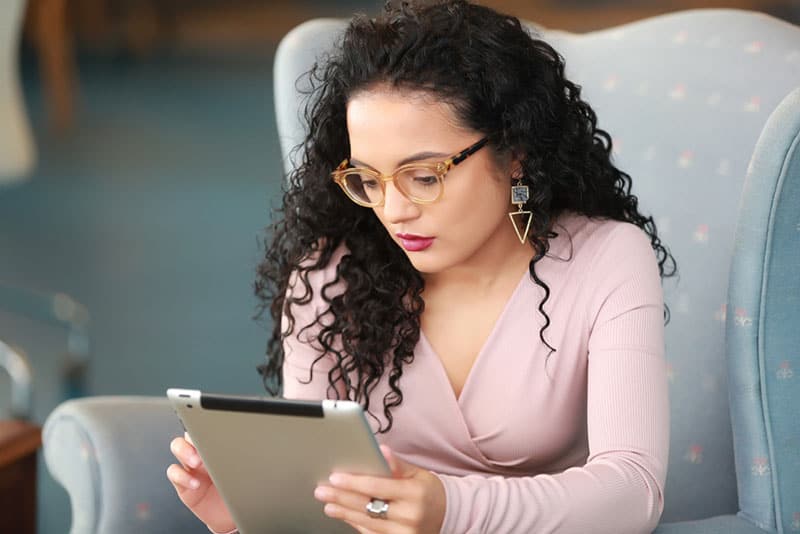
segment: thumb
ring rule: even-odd
[[[394,478],[410,478],[416,473],[417,469],[415,466],[398,458],[392,450],[386,445],[380,445],[380,449],[388,464]]]

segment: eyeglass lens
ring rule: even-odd
[[[441,189],[441,182],[430,168],[415,168],[411,167],[401,171],[394,176],[394,182],[397,188],[412,200],[424,201],[433,201],[438,197]],[[378,177],[367,173],[360,173],[356,171],[347,173],[344,178],[344,184],[350,194],[361,201],[373,205],[380,204],[383,200],[383,188]]]

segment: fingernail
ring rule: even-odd
[[[191,457],[190,455],[188,462],[191,468],[197,468],[200,464],[200,459],[197,455],[193,455]]]
[[[343,482],[344,478],[342,474],[336,473],[334,473],[329,476],[329,480],[332,484],[337,485]]]

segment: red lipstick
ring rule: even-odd
[[[425,250],[431,246],[435,238],[431,237],[420,236],[412,234],[408,234],[398,233],[397,236],[405,250],[415,252]]]

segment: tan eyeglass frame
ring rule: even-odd
[[[449,171],[487,144],[489,137],[484,137],[472,145],[441,162],[431,163],[412,163],[400,166],[390,175],[385,175],[374,170],[362,167],[349,167],[349,158],[344,160],[340,164],[331,174],[333,181],[337,183],[343,191],[352,201],[361,206],[371,208],[382,206],[385,201],[386,182],[395,181],[395,186],[405,197],[417,204],[431,204],[439,200],[444,192],[444,177]],[[409,194],[395,179],[399,174],[410,169],[423,169],[433,172],[439,184],[439,192],[436,198],[430,200],[417,198]],[[364,174],[374,177],[380,185],[382,193],[381,201],[377,203],[368,203],[354,196],[347,188],[345,184],[346,177],[353,174]]]

